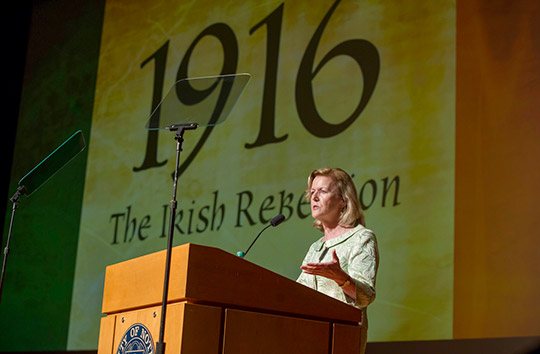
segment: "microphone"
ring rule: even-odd
[[[271,226],[275,227],[282,223],[284,220],[285,222],[285,218],[283,214],[278,214],[278,215],[271,219],[270,222]]]
[[[284,215],[283,214],[279,214],[270,220],[270,224],[263,228],[259,233],[245,252],[239,251],[237,252],[237,256],[241,258],[244,258],[245,256],[257,240],[262,233],[264,231],[271,226],[275,227],[282,223],[285,219]]]

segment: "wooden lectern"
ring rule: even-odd
[[[358,353],[360,349],[362,311],[231,254],[216,248],[191,244],[185,244],[172,249],[170,282],[165,330],[166,353],[199,354],[296,354],[300,353],[319,354],[343,354]],[[112,354],[117,352],[128,329],[138,323],[143,325],[151,332],[147,339],[155,343],[159,335],[162,296],[166,251],[161,251],[106,267],[102,312],[107,315],[101,319],[98,354]]]

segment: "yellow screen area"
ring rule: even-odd
[[[106,3],[82,213],[68,343],[68,350],[93,349],[97,342],[105,266],[165,248],[176,150],[174,132],[145,130],[144,123],[179,78],[250,72],[252,79],[225,122],[213,128],[202,127],[185,132],[177,197],[179,203],[174,245],[188,242],[218,247],[232,253],[245,250],[259,231],[279,212],[288,219],[277,228],[268,229],[245,259],[295,280],[300,272],[299,266],[310,244],[322,235],[312,227],[309,204],[303,198],[307,177],[313,169],[328,166],[344,168],[354,179],[366,216],[367,225],[377,236],[381,259],[377,281],[377,298],[369,308],[369,341],[452,339],[454,248],[455,81],[456,13],[455,2],[393,2],[365,1],[305,2],[251,1],[220,3],[213,1],[184,2],[111,0]]]

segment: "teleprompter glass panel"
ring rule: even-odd
[[[213,126],[221,123],[226,119],[251,78],[249,73],[236,74],[202,77],[182,79],[176,82],[159,105],[155,108],[145,126],[148,130],[165,129],[180,125],[195,124],[201,126]]]
[[[44,159],[21,179],[18,184],[20,186],[24,186],[24,192],[28,197],[53,176],[63,167],[85,148],[85,142],[83,134],[81,130],[76,132]]]

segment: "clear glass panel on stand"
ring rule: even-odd
[[[190,78],[183,79],[176,82],[151,115],[145,126],[148,130],[169,129],[179,126],[193,124],[200,126],[213,126],[221,123],[226,119],[251,78],[249,73]]]

